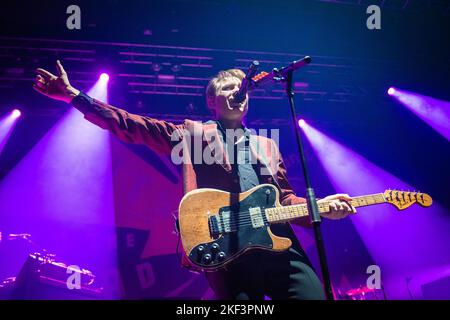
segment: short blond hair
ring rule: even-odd
[[[218,72],[213,78],[211,78],[206,88],[206,98],[212,98],[218,95],[218,91],[221,87],[221,83],[226,79],[232,77],[239,79],[241,82],[244,77],[245,77],[245,73],[240,69],[235,68],[233,69],[223,70]],[[214,110],[213,110],[207,105],[208,109],[214,114],[215,114]]]
[[[238,78],[241,82],[244,77],[245,77],[245,73],[240,69],[229,69],[227,70],[219,71],[209,82],[206,88],[206,97],[212,97],[217,95],[217,92],[220,87],[221,81],[222,83],[224,79],[231,77]]]

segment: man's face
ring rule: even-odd
[[[217,115],[218,119],[233,120],[241,120],[246,114],[248,110],[248,95],[243,102],[239,103],[234,102],[234,95],[239,89],[241,82],[238,78],[232,77],[228,77],[223,79],[219,84],[219,88],[215,97],[208,97],[207,103],[209,107],[215,110]]]

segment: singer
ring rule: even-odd
[[[185,192],[200,188],[212,188],[232,192],[243,192],[263,183],[271,183],[279,189],[281,205],[288,205],[305,202],[304,198],[296,196],[288,181],[285,165],[275,143],[270,139],[263,137],[263,154],[255,157],[259,159],[266,157],[271,163],[260,161],[253,163],[248,160],[253,156],[251,145],[251,131],[245,126],[243,121],[248,111],[249,99],[245,91],[245,98],[235,99],[245,75],[243,71],[236,69],[221,71],[210,80],[206,90],[206,103],[214,116],[212,120],[202,123],[187,120],[182,124],[177,125],[168,122],[130,113],[92,98],[71,86],[68,76],[61,63],[57,61],[57,76],[44,69],[38,68],[34,90],[51,98],[69,103],[81,112],[88,121],[111,132],[124,142],[143,144],[160,153],[171,154],[174,143],[171,138],[174,133],[186,138],[185,132],[200,131],[203,136],[215,137],[206,141],[218,141],[223,151],[222,161],[217,161],[211,164],[205,163],[184,164],[184,182]],[[263,299],[267,296],[273,299],[325,299],[322,286],[309,260],[296,237],[290,224],[274,224],[271,228],[274,234],[291,239],[293,244],[289,250],[277,254],[255,250],[250,251],[222,270],[204,273],[217,299]],[[326,218],[339,219],[357,211],[348,203],[351,199],[347,194],[337,194],[318,201],[332,200],[329,212],[321,214]],[[277,170],[268,174],[262,174],[261,167],[270,167],[274,162]],[[305,227],[310,226],[309,218],[303,218],[294,222]],[[236,132],[231,140],[227,134],[231,130]],[[209,147],[207,142],[202,147]]]

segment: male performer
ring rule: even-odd
[[[244,192],[259,184],[268,183],[276,185],[280,192],[280,201],[283,206],[307,202],[302,198],[296,196],[288,182],[285,165],[273,140],[258,136],[261,154],[255,154],[251,141],[255,140],[250,131],[243,124],[243,120],[248,110],[248,95],[242,103],[236,103],[234,97],[245,74],[240,69],[223,70],[211,79],[206,89],[207,106],[215,114],[215,119],[202,124],[189,120],[179,125],[130,113],[92,98],[71,86],[63,66],[57,61],[57,76],[41,68],[37,69],[36,81],[33,87],[37,91],[51,98],[69,103],[82,112],[87,120],[111,132],[125,142],[144,144],[160,153],[170,154],[178,140],[171,138],[174,133],[180,139],[186,138],[186,132],[200,132],[203,138],[202,148],[219,144],[219,159],[215,154],[215,161],[209,164],[204,161],[184,163],[184,180],[185,192],[198,188],[213,188],[231,192]],[[220,271],[206,272],[206,277],[217,298],[222,299],[263,299],[265,295],[275,299],[325,299],[322,286],[307,257],[295,235],[290,224],[273,224],[271,228],[275,235],[291,238],[293,245],[287,252],[273,254],[256,250],[250,251]],[[331,200],[330,212],[321,215],[326,218],[339,219],[357,211],[348,203],[351,199],[347,194],[337,194],[325,198],[319,201]],[[306,226],[311,225],[307,216],[294,222],[300,225]],[[230,139],[227,133],[231,130],[237,133]],[[250,161],[251,157],[256,157],[257,161]]]

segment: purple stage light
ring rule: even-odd
[[[106,73],[102,73],[100,76],[100,80],[103,82],[108,82],[109,80],[109,75]]]
[[[299,127],[302,128],[304,127],[306,123],[304,119],[300,119],[298,122]]]
[[[21,115],[21,111],[18,109],[14,109],[12,112],[12,117],[15,118],[19,118]]]
[[[16,109],[14,109],[10,114],[5,116],[4,118],[0,119],[0,152],[2,151],[6,144],[17,122],[17,120],[20,116],[21,114],[20,110]]]
[[[427,96],[403,90],[395,89],[393,97],[399,101],[417,116],[449,141],[450,141],[450,102],[437,99]]]
[[[101,101],[106,102],[108,101],[108,85],[109,75],[105,73],[102,73],[99,78],[97,82],[94,85],[87,93],[90,96]]]
[[[175,80],[175,75],[168,75],[164,74],[161,74],[157,75],[157,77],[158,81],[163,82],[174,82]]]
[[[423,208],[417,205],[413,205],[405,211],[399,212],[392,206],[387,204],[358,208],[358,214],[351,216],[351,220],[361,237],[374,261],[381,269],[383,280],[387,295],[391,299],[406,299],[410,298],[404,279],[409,277],[425,279],[425,273],[428,279],[437,279],[446,275],[438,270],[443,270],[450,265],[450,253],[446,247],[450,240],[449,228],[450,222],[447,211],[435,202],[431,208]],[[303,130],[313,149],[337,193],[347,193],[354,196],[376,193],[381,193],[390,188],[409,190],[415,189],[358,154],[310,125],[305,123]],[[413,293],[415,297],[420,297],[421,291]]]
[[[390,87],[387,92],[389,96],[390,94],[391,96],[395,94],[396,91],[394,87]]]
[[[3,225],[8,229],[25,230],[38,238],[40,243],[44,243],[47,249],[72,261],[88,261],[88,266],[113,266],[118,262],[115,247],[116,237],[110,133],[88,122],[80,112],[72,107],[64,115],[0,182],[0,199]],[[99,80],[87,94],[107,102],[107,86]],[[62,232],[55,231],[55,224],[58,228],[67,230],[67,238],[54,238]],[[107,249],[103,250],[93,249],[98,245]],[[87,235],[97,234],[95,241]],[[114,285],[115,277],[111,277],[112,285]],[[7,117],[11,121],[12,113]]]

